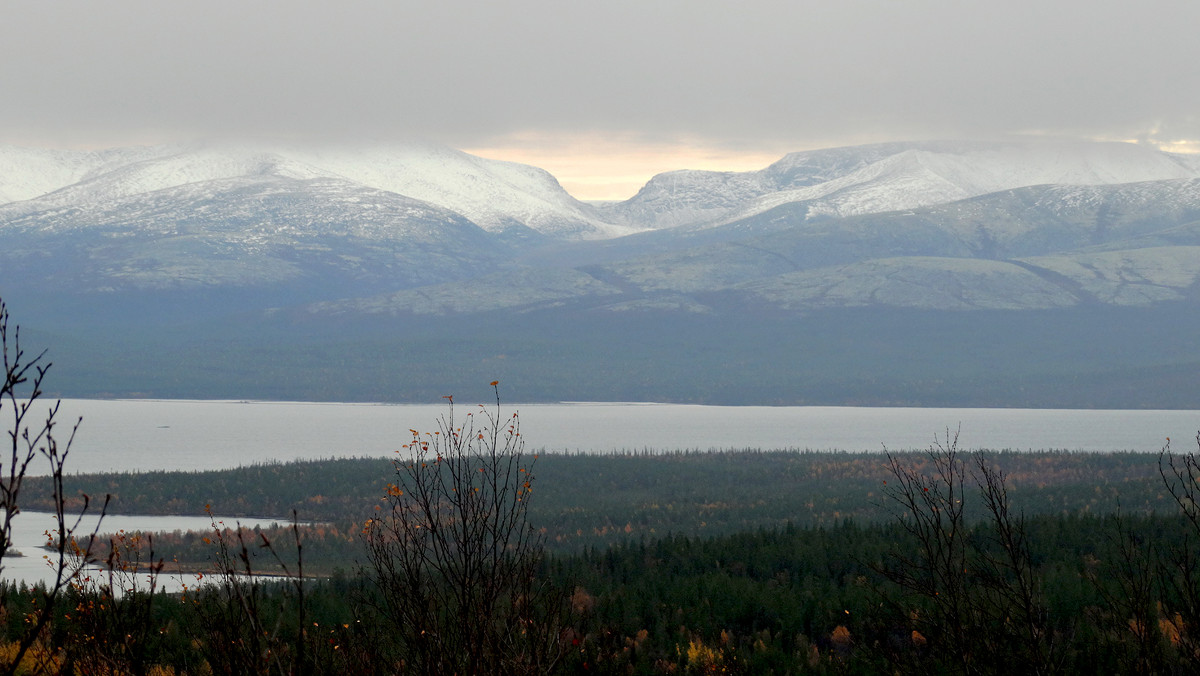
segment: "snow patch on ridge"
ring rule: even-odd
[[[99,151],[80,151],[26,148],[0,144],[0,205],[36,198],[129,163],[156,156],[166,151],[161,148],[139,147],[121,148]]]
[[[764,195],[724,218],[722,222],[737,220],[789,203],[809,202],[809,216],[844,216],[919,208],[1017,188],[1048,184],[1075,185],[1104,185],[1200,177],[1200,169],[1180,161],[1176,157],[1137,145],[1120,143],[1092,143],[1004,144],[988,148],[971,148],[956,152],[915,148],[904,150],[824,183]]]
[[[426,144],[408,144],[401,146],[387,146],[355,150],[296,151],[297,156],[338,175],[370,187],[391,191],[454,210],[488,230],[500,231],[519,224],[550,235],[575,235],[587,239],[609,238],[631,233],[637,229],[605,223],[590,213],[590,208],[570,197],[551,174],[539,168],[516,163],[485,159],[445,147]]]
[[[480,158],[446,147],[416,143],[365,148],[317,149],[252,144],[233,146],[205,144],[137,149],[118,149],[93,153],[48,151],[0,147],[0,205],[30,200],[27,210],[43,210],[106,203],[192,184],[269,175],[301,180],[328,178],[351,181],[367,188],[389,191],[455,212],[493,232],[528,228],[545,235],[569,239],[602,239],[636,232],[639,228],[611,224],[598,217],[594,208],[572,199],[549,173],[535,167]]]

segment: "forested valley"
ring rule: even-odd
[[[528,525],[540,549],[533,575],[546,605],[525,619],[546,631],[538,656],[530,648],[501,672],[600,673],[1188,673],[1197,665],[1200,549],[1195,509],[1196,456],[1164,449],[1164,455],[960,451],[950,429],[927,451],[852,453],[759,450],[591,455],[524,452],[521,468],[537,490],[526,494]],[[367,525],[399,504],[405,458],[262,464],[220,472],[68,475],[69,509],[86,495],[112,495],[109,510],[120,513],[211,513],[224,515],[211,532],[98,537],[90,556],[142,590],[149,575],[181,575],[195,584],[184,594],[118,593],[92,581],[63,594],[43,647],[63,663],[82,665],[97,654],[111,655],[113,673],[264,673],[405,672],[422,663],[401,646],[371,554]],[[10,640],[21,634],[25,609],[38,594],[9,587],[5,614]],[[236,517],[294,515],[297,522],[272,529],[238,530]],[[244,572],[296,575],[303,566],[303,581],[244,577]],[[30,477],[25,491],[41,495],[43,478]]]

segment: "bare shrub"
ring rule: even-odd
[[[0,299],[0,351],[2,355],[4,375],[0,388],[0,416],[7,410],[5,427],[7,452],[0,452],[0,561],[11,545],[14,519],[20,512],[20,501],[24,480],[39,459],[43,461],[46,474],[50,478],[55,524],[47,533],[48,563],[52,570],[52,579],[40,592],[41,598],[26,619],[24,634],[18,639],[16,651],[7,651],[0,661],[0,674],[15,674],[36,643],[42,642],[60,596],[79,576],[90,555],[91,536],[82,550],[76,536],[90,503],[87,495],[79,514],[66,514],[63,481],[67,458],[81,420],[75,423],[65,444],[60,445],[56,433],[60,403],[56,401],[41,410],[42,386],[51,364],[44,359],[45,351],[30,358],[21,347],[19,327],[10,326],[7,305]],[[50,649],[43,645],[37,661],[43,670],[54,667],[58,662]],[[100,511],[100,521],[108,504],[107,495]]]
[[[482,407],[456,421],[453,400],[448,397],[449,411],[438,419],[436,431],[422,435],[414,429],[411,443],[404,448],[410,455],[395,460],[395,481],[386,491],[384,508],[365,525],[369,566],[378,594],[378,609],[394,628],[396,659],[401,671],[425,674],[520,674],[549,672],[562,654],[559,618],[566,597],[537,577],[543,554],[542,538],[528,522],[528,507],[533,491],[535,457],[527,456],[517,414],[502,416],[495,382],[496,402],[494,409]]]
[[[1190,670],[1200,670],[1200,458],[1195,450],[1182,455],[1171,452],[1170,439],[1160,452],[1159,469],[1163,484],[1177,506],[1185,522],[1185,532],[1178,544],[1162,548],[1159,576],[1162,582],[1162,617],[1156,624],[1163,626],[1164,618],[1172,629],[1172,643],[1176,645],[1178,654]],[[1195,439],[1200,450],[1200,432]]]
[[[935,439],[922,464],[906,465],[899,456],[887,453],[892,481],[884,493],[896,508],[896,518],[910,537],[893,552],[891,563],[880,571],[908,595],[895,603],[905,612],[929,657],[960,673],[1052,673],[1056,668],[1055,642],[1038,576],[1033,566],[1023,516],[1012,510],[1004,473],[979,453],[969,461],[959,449],[957,433],[946,432],[945,440]],[[982,501],[982,523],[968,523],[968,504],[973,497]]]

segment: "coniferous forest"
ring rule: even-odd
[[[533,548],[528,575],[543,605],[521,620],[541,626],[541,652],[525,647],[523,664],[492,663],[497,673],[1091,673],[1190,673],[1196,665],[1199,533],[1194,508],[1196,456],[1166,448],[1164,454],[984,453],[957,450],[952,437],[928,450],[885,454],[765,451],[522,456],[515,475],[531,479],[525,519]],[[389,520],[410,490],[402,461],[353,459],[264,465],[219,472],[67,476],[68,509],[80,507],[80,496],[110,494],[109,510],[120,513],[296,514],[296,525],[239,531],[229,516],[211,532],[97,537],[89,556],[143,589],[152,571],[197,581],[186,594],[117,593],[102,579],[77,584],[58,598],[54,617],[38,646],[60,666],[111,654],[113,673],[361,673],[470,673],[474,666],[417,657],[401,644],[403,620],[384,599],[411,592],[381,584],[404,577],[402,571],[376,569],[369,525]],[[5,617],[11,642],[21,635],[39,593],[8,588]],[[27,493],[42,494],[46,478],[27,478]],[[245,577],[244,572],[292,575],[292,579]]]

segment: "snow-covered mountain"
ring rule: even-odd
[[[80,374],[76,394],[401,400],[494,379],[541,387],[527,397],[715,402],[1029,405],[1195,405],[1200,292],[1200,159],[1123,143],[891,143],[794,153],[758,172],[670,172],[655,177],[630,201],[599,207],[576,202],[543,170],[423,144],[317,149],[268,144],[201,144],[79,152],[0,148],[0,297],[54,346],[65,373]]]
[[[590,271],[648,293],[705,293],[738,287],[751,281],[808,270],[840,277],[845,271],[866,273],[877,268],[835,268],[880,259],[903,257],[931,257],[947,261],[1009,260],[1034,256],[1068,255],[1076,252],[1154,248],[1200,245],[1200,231],[1193,224],[1200,223],[1200,179],[1175,179],[1127,184],[1074,186],[1047,185],[1016,189],[918,209],[836,218],[807,219],[804,205],[785,205],[744,220],[700,231],[711,241],[588,267]],[[660,240],[669,233],[654,233]],[[684,243],[696,237],[679,237]]]
[[[317,296],[400,288],[474,276],[493,267],[507,255],[506,247],[489,233],[455,213],[418,200],[334,178],[297,176],[295,171],[276,171],[268,162],[258,174],[186,182],[145,193],[122,188],[145,184],[145,174],[122,172],[128,181],[82,182],[40,199],[0,205],[0,276],[6,288],[28,284],[48,291],[76,293],[301,285]],[[81,192],[104,196],[66,206],[54,203],[66,194]]]
[[[748,218],[786,204],[804,205],[804,218],[835,217],[895,211],[951,202],[986,194],[1035,185],[1106,185],[1200,177],[1200,164],[1192,158],[1129,143],[1046,142],[1002,143],[927,142],[897,143],[794,153],[758,172],[672,172],[654,177],[635,197],[607,209],[613,219],[641,227],[712,226]]]
[[[171,152],[170,148],[121,148],[98,151],[82,151],[28,148],[0,144],[0,205],[11,202],[35,198],[103,173],[133,163]]]
[[[549,172],[528,165],[485,159],[445,147],[425,143],[355,149],[293,151],[290,155],[329,172],[360,184],[422,200],[459,213],[487,230],[495,232],[522,228],[553,237],[569,239],[595,239],[621,236],[639,229],[609,223],[598,217],[593,208],[570,197]]]
[[[709,307],[694,294],[728,293],[794,306],[811,306],[812,289],[866,289],[870,280],[908,260],[898,278],[948,279],[966,270],[994,283],[998,300],[952,306],[1004,308],[1017,287],[999,280],[1033,280],[1014,260],[1146,248],[1165,256],[1166,247],[1196,245],[1187,224],[1200,220],[1200,161],[1129,143],[890,143],[794,153],[758,172],[671,172],[654,177],[633,199],[601,209],[575,201],[547,171],[524,165],[485,159],[440,146],[417,143],[352,148],[203,144],[74,152],[0,147],[0,264],[11,283],[95,292],[130,289],[288,287],[287,300],[309,293],[323,313],[340,303],[366,313],[467,312],[489,307],[536,307],[586,298],[623,307]],[[462,299],[476,278],[486,298]],[[604,246],[603,264],[586,265],[587,254]],[[1116,302],[1125,296],[1096,292],[1087,301]],[[823,303],[843,296],[822,290]],[[1007,261],[1005,269],[980,260]],[[924,303],[940,305],[932,291]]]
[[[299,179],[331,178],[416,199],[457,214],[492,232],[525,232],[528,236],[573,239],[604,238],[631,233],[634,228],[608,223],[597,217],[592,208],[570,197],[547,171],[525,165],[484,159],[441,146],[413,143],[400,145],[331,149],[318,149],[283,146],[203,144],[110,150],[98,152],[46,151],[0,146],[0,203],[12,206],[8,213],[102,204],[181,186],[219,180],[248,179],[267,174]]]
[[[38,211],[103,203],[190,184],[270,174],[298,179],[333,178],[415,199],[458,214],[488,231],[565,240],[610,239],[646,230],[684,226],[707,227],[746,219],[784,205],[800,205],[805,219],[878,213],[924,207],[1017,188],[1046,184],[1084,186],[1200,178],[1200,160],[1126,143],[1000,143],[926,142],[884,144],[793,153],[757,172],[673,171],[653,177],[633,199],[599,208],[574,200],[548,172],[531,166],[481,158],[442,146],[423,143],[321,148],[259,144],[200,144],[87,151],[37,150],[0,145],[0,205],[34,201],[22,209]]]

